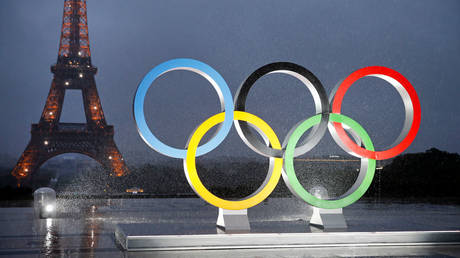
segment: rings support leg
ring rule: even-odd
[[[310,224],[324,229],[325,230],[342,230],[347,229],[347,225],[344,217],[342,208],[336,209],[325,209],[314,207],[312,216],[310,220]]]
[[[219,211],[217,220],[216,225],[221,228],[225,229],[225,233],[246,233],[250,232],[250,227],[248,218],[247,213],[247,209],[239,210],[228,210],[220,208],[219,207]]]

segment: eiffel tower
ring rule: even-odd
[[[114,127],[107,124],[96,87],[94,76],[98,69],[92,65],[88,33],[86,0],[64,0],[64,10],[57,64],[51,66],[51,71],[54,75],[44,109],[38,124],[32,124],[30,141],[11,174],[18,179],[18,183],[36,171],[44,162],[53,157],[65,153],[78,153],[86,155],[97,161],[106,168],[112,170],[111,174],[117,176],[125,175],[128,171],[122,156],[114,141]],[[86,123],[61,123],[60,119],[66,90],[80,90],[83,97],[83,102],[86,119]]]

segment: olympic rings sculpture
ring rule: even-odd
[[[281,176],[291,192],[296,196],[312,206],[329,209],[341,208],[356,202],[367,190],[372,182],[375,170],[376,161],[391,158],[401,153],[412,143],[419,129],[421,117],[420,103],[414,88],[406,78],[395,70],[380,66],[365,67],[354,72],[335,87],[328,98],[320,81],[307,69],[294,63],[282,62],[272,63],[261,67],[252,73],[243,83],[238,90],[234,102],[229,88],[222,76],[209,65],[193,59],[172,59],[153,68],[143,79],[139,85],[134,98],[133,109],[138,132],[147,145],[161,154],[175,158],[183,159],[185,175],[192,189],[204,200],[214,206],[229,210],[238,210],[250,208],[258,204],[268,197],[275,188]],[[146,94],[149,88],[158,77],[172,70],[185,70],[197,73],[209,81],[218,94],[221,105],[221,112],[205,120],[190,136],[184,149],[174,148],[160,141],[151,131],[146,122],[143,108]],[[269,158],[269,170],[263,183],[253,194],[238,200],[226,200],[214,195],[202,184],[196,169],[195,157],[203,155],[215,149],[225,139],[231,128],[233,122],[240,137],[249,148],[258,153]],[[398,92],[403,100],[405,111],[405,122],[400,134],[389,150],[375,151],[371,140],[364,128],[351,118],[341,114],[342,101],[346,92],[355,81],[367,76],[379,77],[391,84]],[[260,118],[245,111],[245,104],[249,91],[255,82],[265,74],[282,73],[298,78],[312,94],[315,105],[316,115],[306,119],[293,126],[282,144],[270,126]],[[361,165],[357,180],[347,192],[335,199],[321,199],[308,192],[298,181],[294,168],[294,158],[308,152],[321,140],[326,131],[330,132],[335,142],[348,153],[361,159]],[[214,126],[220,126],[209,142],[199,145],[203,136]],[[312,129],[304,141],[297,146],[300,138],[310,128]],[[265,142],[260,141],[249,127],[253,127]],[[353,140],[348,135],[352,136]]]

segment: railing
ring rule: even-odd
[[[96,133],[96,134],[101,132],[108,133],[113,133],[113,126],[111,125],[106,125],[103,127],[90,128],[91,125],[89,125],[85,123],[59,123],[51,130],[64,133],[70,133],[68,132],[75,133],[73,132],[80,133]],[[47,131],[50,125],[45,124],[45,125],[36,124],[32,124],[32,131],[39,132],[44,130]]]
[[[87,124],[77,123],[59,123],[58,128],[59,131],[71,131],[75,132],[75,131],[79,132],[83,132],[87,130]]]

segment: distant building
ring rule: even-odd
[[[137,187],[134,187],[126,189],[126,192],[129,193],[135,194],[139,193],[143,193],[145,191],[141,188]]]

